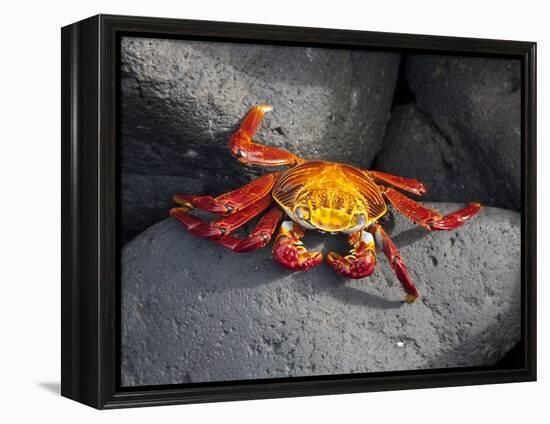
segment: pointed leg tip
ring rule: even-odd
[[[419,296],[417,295],[419,294],[414,295],[410,294],[406,296],[404,300],[404,303],[411,304],[415,302]]]
[[[427,190],[423,183],[418,182],[418,186],[416,188],[416,194],[420,196],[424,195],[427,191]]]
[[[174,207],[176,208],[171,208],[169,211],[170,216],[175,217],[176,217],[182,213],[183,212],[181,207]]]
[[[272,110],[274,108],[270,105],[260,105],[256,107],[263,112],[268,112]]]
[[[173,208],[176,209],[182,209],[189,210],[193,209],[193,205],[188,201],[188,196],[176,195],[175,194],[172,198],[174,202],[180,205],[180,207],[178,208]]]

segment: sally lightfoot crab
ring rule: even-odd
[[[345,233],[352,248],[345,257],[331,251],[326,257],[327,263],[338,273],[348,278],[359,279],[371,275],[376,265],[376,245],[381,248],[406,293],[405,301],[410,304],[418,298],[418,292],[410,277],[404,262],[396,246],[378,222],[387,212],[387,203],[417,224],[429,230],[451,230],[459,227],[481,210],[480,203],[471,203],[466,207],[445,216],[416,202],[395,188],[420,196],[427,191],[421,182],[377,171],[364,170],[349,165],[319,160],[306,160],[284,150],[259,144],[251,140],[270,106],[258,106],[251,109],[229,141],[229,148],[241,163],[268,166],[291,166],[284,172],[264,175],[236,190],[217,197],[185,195],[175,195],[174,200],[180,205],[169,212],[192,234],[210,239],[236,252],[246,252],[267,246],[284,215],[291,219],[282,221],[272,249],[274,259],[288,269],[298,271],[306,270],[321,263],[323,259],[321,252],[308,252],[301,240],[306,229],[336,234]],[[238,228],[268,209],[249,236],[242,239],[232,235]],[[189,213],[194,207],[222,216],[209,223]]]

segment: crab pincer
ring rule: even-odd
[[[304,236],[304,229],[292,221],[284,221],[276,238],[272,251],[274,259],[283,266],[290,270],[299,271],[306,270],[315,266],[322,262],[323,258],[321,252],[309,252],[303,245],[300,239]]]
[[[376,258],[374,242],[372,235],[365,231],[359,231],[350,235],[348,241],[353,247],[349,254],[344,257],[334,252],[330,252],[327,256],[327,263],[338,273],[348,278],[357,279],[363,278],[371,275],[375,269],[376,263]]]

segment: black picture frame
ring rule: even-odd
[[[98,15],[62,28],[62,128],[62,364],[61,395],[96,408],[111,408],[282,397],[530,381],[536,380],[536,43],[479,39],[232,23],[104,15]],[[119,386],[119,322],[120,316],[118,223],[119,181],[118,167],[119,153],[117,145],[119,112],[118,85],[119,74],[118,49],[120,37],[125,34],[161,36],[168,38],[180,38],[299,45],[441,53],[514,58],[521,60],[522,76],[522,216],[521,262],[522,290],[522,340],[516,353],[524,366],[498,369],[466,368],[320,377],[210,383],[193,386],[164,386],[124,389]]]

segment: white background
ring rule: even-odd
[[[353,2],[340,0],[323,4],[319,1],[304,2],[282,0],[230,1],[97,0],[89,3],[50,1],[3,2],[1,30],[0,103],[1,242],[0,359],[0,421],[5,422],[133,422],[172,422],[177,419],[187,422],[294,423],[356,422],[451,423],[486,422],[511,423],[548,421],[548,374],[549,294],[545,264],[548,259],[548,225],[544,220],[549,214],[547,195],[549,148],[547,143],[550,94],[548,90],[549,14],[542,1],[499,1],[489,2],[462,0]],[[538,41],[538,101],[539,309],[539,382],[501,385],[408,391],[149,408],[100,412],[59,397],[60,350],[60,27],[100,12],[105,13],[352,29]]]

